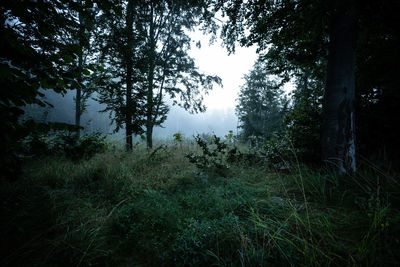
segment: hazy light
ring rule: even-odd
[[[228,56],[227,50],[221,46],[221,42],[219,40],[209,46],[209,38],[200,32],[196,31],[190,35],[194,43],[201,42],[201,49],[193,45],[190,55],[195,58],[196,64],[200,70],[208,74],[212,74],[217,75],[222,78],[223,88],[216,86],[212,92],[205,97],[205,104],[209,110],[218,109],[216,110],[234,108],[236,104],[236,100],[240,86],[243,82],[242,77],[250,71],[257,57],[256,51],[256,47],[245,48],[239,47],[236,49],[236,53]]]

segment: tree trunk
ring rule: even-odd
[[[125,113],[126,119],[125,117],[126,139],[126,150],[131,151],[133,147],[132,140],[133,131],[132,122],[132,74],[133,62],[132,57],[133,35],[133,0],[128,1],[126,22],[127,32],[127,42],[126,65],[126,108]]]
[[[151,2],[150,28],[149,31],[150,38],[149,51],[149,65],[148,80],[147,103],[146,126],[146,135],[147,147],[151,149],[152,148],[152,144],[153,122],[153,111],[154,107],[153,94],[154,72],[155,66],[155,48],[156,50],[155,38],[154,21],[153,23],[154,16],[153,3]],[[157,114],[154,115],[157,116]]]
[[[146,136],[147,146],[150,150],[153,146],[152,137],[153,130],[153,126],[152,125],[148,125],[146,128]]]
[[[75,106],[75,126],[77,126],[76,131],[76,139],[79,140],[80,136],[80,127],[81,109],[81,89],[79,88],[76,89]],[[80,79],[78,79],[79,85],[80,87]]]
[[[333,17],[330,32],[330,40],[326,86],[324,96],[323,114],[322,145],[322,152],[323,160],[328,168],[342,175],[350,174],[356,172],[355,141],[354,110],[355,88],[356,37],[357,17],[356,9],[353,3]]]
[[[75,107],[75,126],[77,126],[76,133],[76,139],[79,140],[80,136],[80,121],[82,113],[82,82],[83,60],[83,41],[84,43],[83,36],[84,32],[83,19],[81,12],[79,12],[79,23],[80,21],[79,30],[79,42],[80,52],[78,60],[78,71],[79,75],[77,79],[78,83],[78,86],[76,90]]]

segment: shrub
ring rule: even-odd
[[[195,138],[196,142],[202,151],[202,155],[198,155],[193,153],[190,153],[186,155],[190,162],[196,165],[197,169],[198,168],[207,174],[211,174],[215,173],[220,176],[226,177],[229,172],[229,165],[227,165],[225,157],[227,153],[228,145],[221,141],[221,139],[214,134],[211,139],[209,144],[202,138],[198,134]]]
[[[75,132],[65,131],[60,131],[52,134],[35,134],[30,136],[25,140],[27,147],[27,153],[38,156],[49,155],[61,155],[75,161],[83,159],[89,159],[94,155],[105,151],[107,147],[106,137],[99,134],[101,133],[85,134],[77,141]]]

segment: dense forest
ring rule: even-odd
[[[330,265],[395,266],[400,265],[400,147],[397,109],[400,103],[399,76],[396,67],[399,61],[400,1],[348,0],[67,0],[2,0],[0,7],[0,136],[1,266],[277,266],[326,266]],[[177,132],[162,141],[154,137],[156,127],[164,127],[174,105],[191,114],[205,112],[204,96],[224,81],[217,75],[200,70],[190,52],[194,45],[201,50],[201,43],[190,38],[192,31],[200,31],[212,41],[221,40],[226,54],[234,54],[237,47],[257,47],[257,59],[244,77],[236,103],[237,127],[221,136],[211,132],[201,132],[193,137]],[[112,132],[124,137],[122,143],[110,138]],[[289,95],[283,88],[288,82],[295,86]],[[193,121],[189,125],[200,127],[200,122]],[[87,109],[91,105],[98,107],[96,111]]]

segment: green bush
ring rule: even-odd
[[[82,136],[78,141],[76,138],[76,133],[68,131],[60,131],[52,134],[35,134],[28,137],[25,141],[27,148],[26,153],[37,156],[56,155],[61,155],[75,161],[83,159],[89,159],[94,155],[105,151],[108,145],[105,139],[106,137],[101,135],[100,133],[86,134]]]
[[[203,171],[204,173],[209,174],[216,174],[220,176],[226,177],[229,173],[229,166],[226,161],[226,155],[228,151],[228,145],[221,141],[221,139],[214,134],[208,144],[199,134],[195,138],[196,142],[202,151],[201,155],[190,153],[186,155],[190,162],[196,165],[196,167]]]

